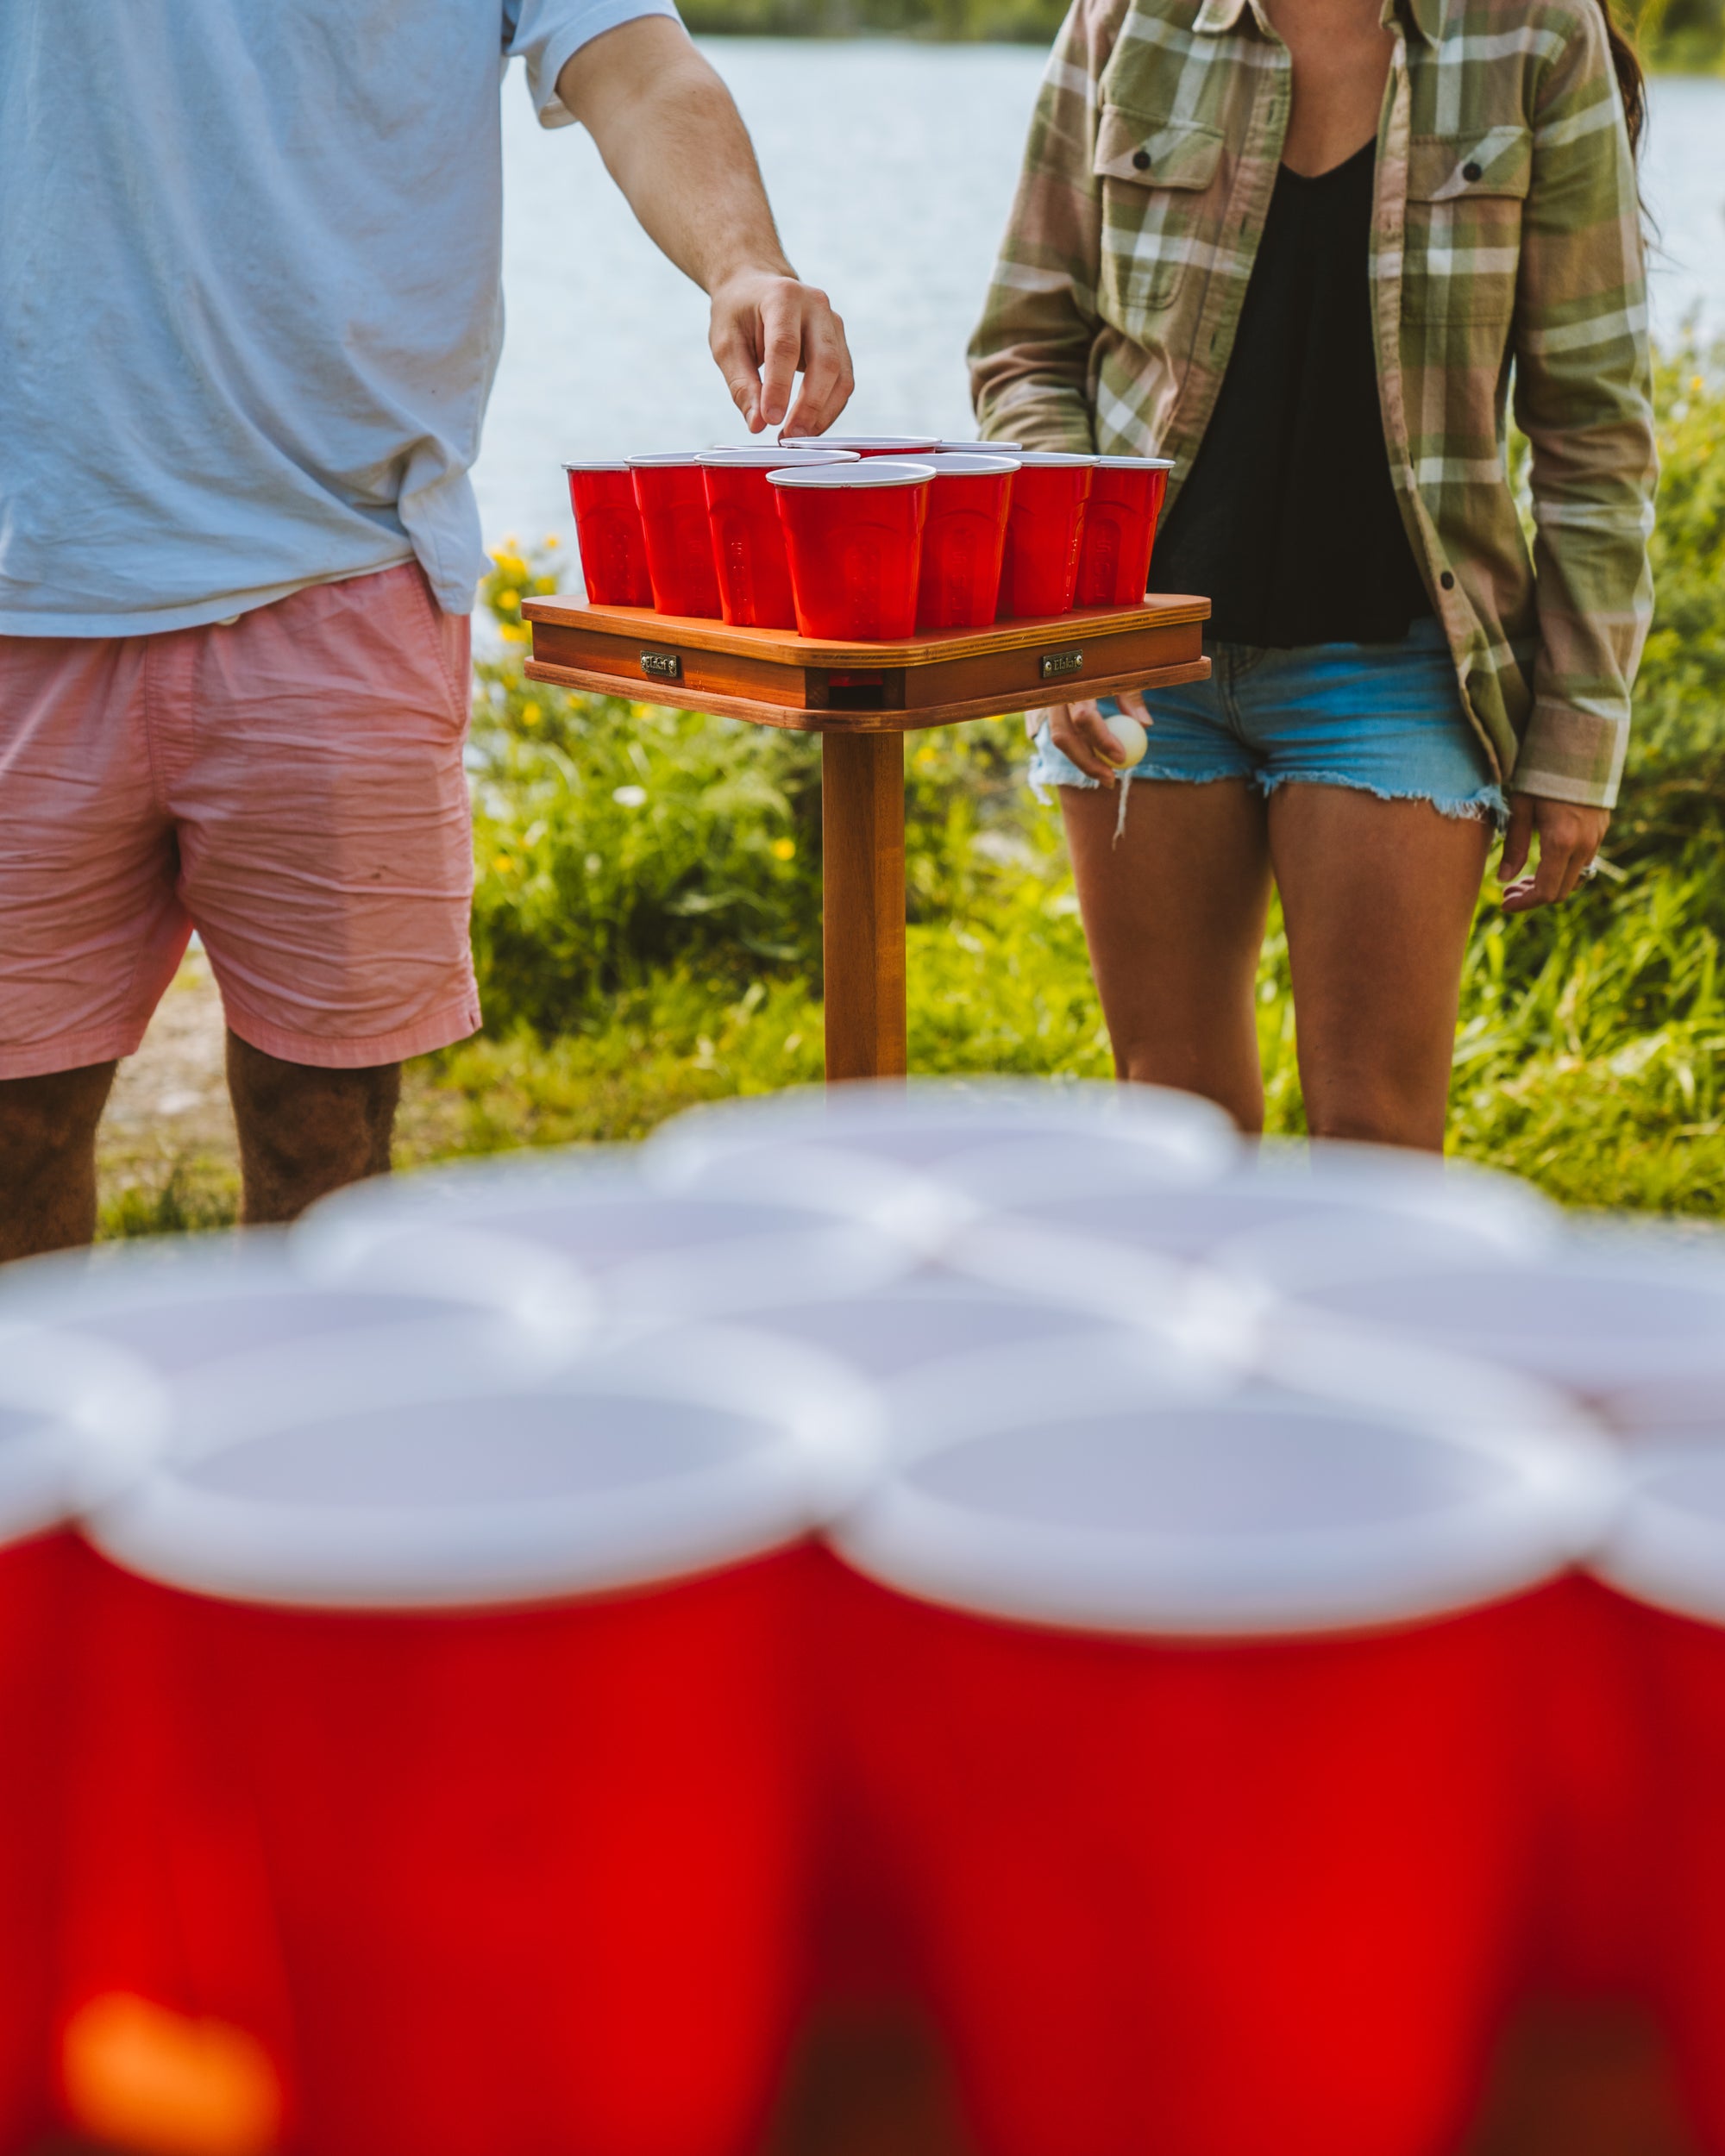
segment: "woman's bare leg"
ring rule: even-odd
[[[1386,801],[1362,790],[1294,782],[1276,790],[1269,812],[1270,848],[1288,932],[1302,1085],[1312,1135],[1442,1150],[1463,962],[1492,835],[1489,822],[1445,817],[1425,801]]]
[[[1061,799],[1092,964],[1121,1077],[1190,1090],[1217,1101],[1249,1132],[1262,1129],[1264,1095],[1256,1028],[1254,988],[1270,896],[1270,868],[1264,805],[1253,786],[1240,779],[1187,783],[1145,780],[1131,786],[1126,833],[1113,844],[1119,797],[1113,788],[1062,787]]]

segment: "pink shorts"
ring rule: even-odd
[[[468,720],[469,619],[441,612],[416,561],[359,579],[310,587],[226,624],[112,639],[0,637],[0,1080],[79,1068],[134,1053],[195,928],[207,950],[232,1031],[266,1053],[303,1065],[352,1069],[395,1062],[464,1038],[480,1024],[467,936],[474,873],[463,752]]]

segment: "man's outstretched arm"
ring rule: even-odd
[[[559,100],[593,135],[607,167],[649,235],[712,299],[710,343],[716,361],[751,432],[785,423],[793,433],[819,433],[831,425],[848,400],[855,382],[842,323],[824,292],[800,282],[783,254],[749,135],[724,83],[694,47],[681,25],[668,16],[646,16],[621,24],[582,47],[557,77]],[[798,371],[804,378],[794,407],[792,395]]]

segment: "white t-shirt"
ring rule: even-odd
[[[668,0],[0,0],[0,634],[97,636],[169,630],[219,620],[314,584],[367,573],[417,555],[446,610],[469,611],[484,558],[469,479],[502,337],[500,72],[518,54],[543,125],[570,124],[555,83],[574,51],[621,22],[676,11]]]

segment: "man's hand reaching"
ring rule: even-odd
[[[825,293],[800,281],[783,254],[748,135],[728,91],[677,21],[648,16],[616,26],[582,47],[560,72],[556,91],[562,103],[588,130],[643,228],[666,254],[710,295],[712,353],[750,431],[778,426],[813,435],[829,427],[847,403],[855,383],[843,327]]]
[[[820,434],[839,416],[853,391],[854,377],[842,322],[824,292],[798,281],[787,269],[782,274],[764,269],[735,273],[712,291],[710,343],[713,356],[751,433],[775,426],[793,434]],[[797,374],[802,383],[792,403]]]

